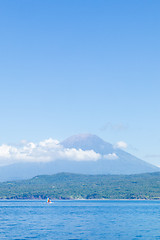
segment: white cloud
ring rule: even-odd
[[[104,131],[109,130],[119,132],[120,131],[124,131],[128,129],[128,126],[123,124],[124,123],[117,123],[115,124],[111,122],[107,122],[107,123],[99,129],[102,131]]]
[[[40,146],[42,147],[55,148],[59,147],[59,141],[57,140],[55,140],[51,138],[50,138],[48,139],[47,139],[39,143]]]
[[[65,149],[64,147],[59,153],[59,157],[64,158],[69,160],[82,161],[87,161],[85,160],[90,161],[88,160],[93,161],[95,161],[101,158],[101,154],[97,153],[92,150],[88,150],[84,151],[81,149],[78,150],[74,148],[68,149],[70,148]]]
[[[66,160],[83,161],[96,161],[102,158],[101,154],[94,152],[96,151],[90,150],[84,151],[81,149],[78,150],[74,148],[68,149],[70,148],[65,148],[61,145],[60,145],[59,141],[58,141],[51,138],[45,140],[38,143],[29,142],[29,143],[23,140],[20,146],[2,145],[0,147],[0,166],[4,165],[8,165],[12,163],[21,162],[46,162],[58,160],[62,159]]]
[[[102,156],[106,159],[110,160],[114,160],[118,159],[118,155],[117,157],[116,153],[112,153]]]
[[[122,149],[126,149],[127,147],[127,143],[123,141],[120,141],[116,143],[114,147],[117,148]]]

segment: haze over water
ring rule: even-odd
[[[138,239],[148,240],[155,239],[160,239],[159,223],[160,215],[160,201],[118,201],[120,200],[114,201],[111,200],[107,201],[96,201],[91,200],[87,201],[56,201],[51,204],[47,204],[46,201],[10,201],[4,200],[6,201],[0,201],[0,239],[44,239],[98,239],[96,240],[102,239],[115,240],[119,239],[123,240]]]

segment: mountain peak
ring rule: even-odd
[[[104,148],[107,149],[113,149],[113,146],[110,144],[104,141],[99,137],[93,134],[85,133],[87,134],[82,134],[74,135],[66,139],[62,142],[60,143],[66,148],[73,148],[85,150],[93,150],[97,152],[101,152]]]
[[[70,140],[68,139],[73,140],[75,140],[78,139],[76,140],[80,139],[84,139],[96,137],[98,136],[88,133],[81,133],[83,134],[78,134],[71,136],[68,138],[66,139]]]
[[[70,137],[63,141],[63,142],[67,142],[65,141],[70,142],[74,142],[84,140],[82,141],[86,140],[90,139],[88,140],[94,140],[92,139],[97,140],[98,140],[98,139],[102,141],[104,141],[97,136],[93,134],[87,133],[82,133],[84,134],[80,134],[74,135]]]

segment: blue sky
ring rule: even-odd
[[[1,114],[0,121],[0,144],[15,144],[23,140],[36,142],[51,137],[55,139],[62,140],[74,134],[83,133],[93,133],[114,144],[119,141],[125,141],[128,145],[127,151],[143,159],[160,165],[160,112],[159,108],[160,98],[160,33],[159,29],[160,23],[160,0],[151,1],[145,0],[118,1],[111,0],[107,1],[71,0],[44,0],[22,0],[6,0],[0,2],[0,105]]]

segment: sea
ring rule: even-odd
[[[0,200],[0,239],[10,239],[14,240],[33,239],[56,239],[60,240],[67,239],[65,240],[74,239],[78,240],[82,239],[101,240],[99,239],[108,240],[127,240],[142,239],[146,240],[153,239],[151,240],[160,239],[160,201],[156,200],[155,201],[147,200],[63,200],[58,200],[48,204],[46,201],[38,200]]]

